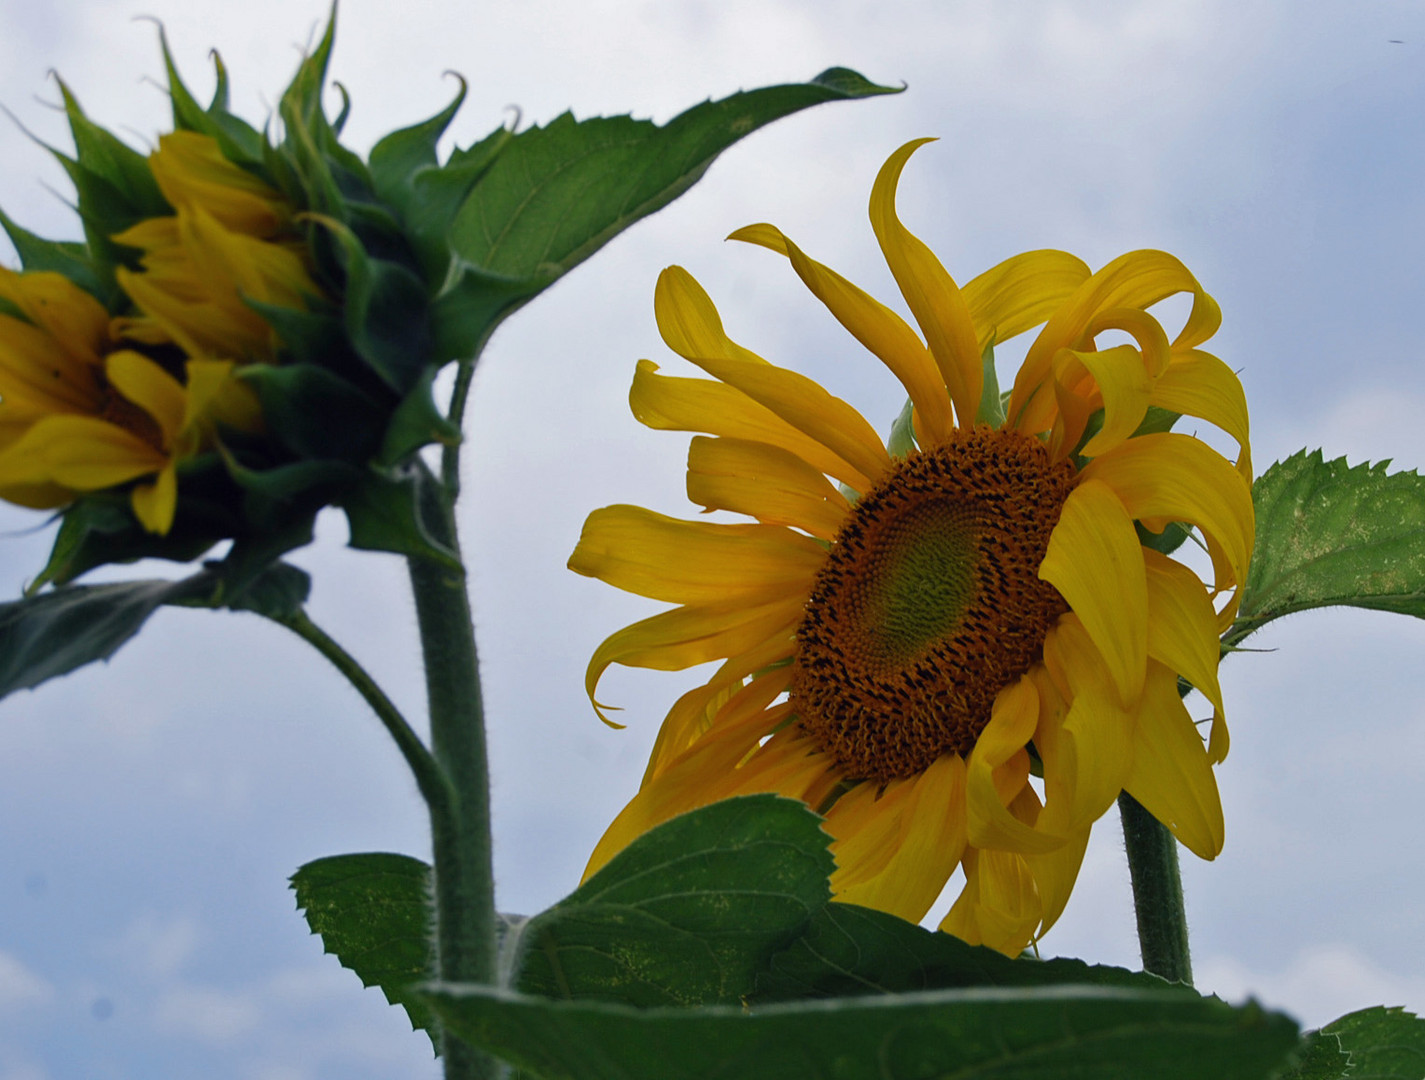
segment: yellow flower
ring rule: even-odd
[[[1223,819],[1213,769],[1228,750],[1217,671],[1219,631],[1231,620],[1253,543],[1247,408],[1237,377],[1200,347],[1219,325],[1220,310],[1178,259],[1157,251],[1132,251],[1095,273],[1063,251],[1016,255],[959,288],[932,252],[898,221],[894,191],[916,141],[889,158],[871,192],[870,215],[882,252],[922,333],[765,224],[732,235],[779,252],[836,318],[906,386],[919,448],[894,457],[859,413],[808,378],[769,363],[730,339],[704,290],[679,266],[660,275],[654,305],[664,342],[717,380],[666,377],[642,360],[630,396],[635,417],[652,428],[698,432],[689,449],[688,494],[694,503],[755,518],[747,524],[680,521],[635,506],[609,506],[590,515],[569,567],[617,587],[678,606],[616,632],[597,649],[586,674],[590,698],[611,663],[671,671],[722,660],[714,675],[676,701],[663,723],[640,790],[609,828],[589,862],[590,874],[638,835],[674,815],[735,794],[776,791],[823,810],[837,860],[835,897],[920,921],[959,865],[966,884],[940,928],[1013,955],[1047,931],[1065,909],[1092,825],[1126,789],[1199,856],[1212,859],[1223,847]],[[1195,525],[1210,553],[1214,583],[1139,541],[1175,521]],[[984,350],[1039,326],[1006,404],[985,388]],[[1193,435],[1152,430],[1150,406],[1218,425],[1240,447],[1236,466]],[[1186,325],[1172,342],[1147,308],[1179,292],[1193,298]],[[1178,693],[1180,675],[1214,707],[1210,737],[1205,744]]]
[[[190,358],[181,370],[182,379],[150,357],[116,345],[108,314],[98,301],[60,275],[46,272],[18,273],[0,267],[0,296],[24,317],[0,313],[0,498],[35,509],[69,504],[77,494],[137,481],[129,496],[136,517],[151,533],[166,534],[173,523],[177,496],[177,463],[211,446],[218,422],[251,431],[260,428],[260,411],[254,392],[232,378],[233,362]]]
[[[291,209],[283,196],[257,177],[227,160],[213,138],[184,130],[163,136],[149,160],[157,184],[176,214],[146,220],[113,237],[114,241],[143,251],[141,274],[119,267],[117,281],[143,314],[120,322],[120,333],[130,340],[146,344],[175,343],[190,356],[243,360],[271,360],[278,341],[273,329],[247,301],[299,310],[321,292],[308,272],[304,245],[291,232]]]

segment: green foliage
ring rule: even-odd
[[[1414,472],[1386,473],[1388,462],[1350,467],[1343,458],[1325,462],[1320,451],[1301,452],[1270,467],[1255,483],[1256,543],[1237,621],[1225,639],[1233,644],[1269,621],[1291,613],[1331,605],[1347,605],[1425,617],[1425,481]]]
[[[179,581],[150,580],[92,586],[64,586],[0,606],[0,699],[19,689],[27,689],[98,660],[107,660],[138,631],[153,612],[163,605],[226,607],[277,615],[290,613],[304,602],[310,584],[305,573],[292,567],[274,563],[235,590],[216,566]]]
[[[386,471],[371,469],[337,501],[348,518],[350,546],[357,549],[389,552],[433,560],[459,572],[462,566],[458,554],[438,542],[426,527],[421,510],[428,493],[426,489],[438,482],[418,458],[402,469]]]
[[[1350,1057],[1349,1080],[1418,1080],[1425,1075],[1425,1021],[1402,1009],[1378,1006],[1351,1013],[1327,1025],[1323,1030],[1339,1039],[1341,1047]]]
[[[767,795],[725,801],[680,817],[640,837],[570,896],[523,926],[517,952],[518,989],[527,994],[648,1005],[736,1004],[753,991],[756,977],[775,953],[789,944],[830,898],[826,879],[834,868],[818,818],[800,803]]]
[[[457,1035],[549,1080],[784,1080],[789,1077],[833,1080],[991,1080],[1045,1080],[1064,1077],[1092,1080],[1266,1080],[1286,1062],[1298,1042],[1294,1023],[1251,1004],[1235,1009],[1219,1001],[1166,992],[1076,986],[1068,987],[932,991],[887,998],[860,998],[788,1003],[747,1010],[724,1005],[695,1009],[640,1009],[598,1002],[554,1001],[492,988],[436,986],[426,995],[443,1023]]]
[[[438,1047],[438,1036],[432,1011],[410,988],[430,978],[434,970],[429,930],[430,914],[430,867],[422,861],[399,854],[372,853],[335,856],[305,864],[291,879],[298,907],[303,913],[313,933],[321,936],[325,952],[335,955],[343,966],[353,971],[366,987],[379,986],[390,1004],[404,1007],[415,1030],[424,1030]]]
[[[1277,1080],[1343,1080],[1350,1072],[1350,1057],[1342,1048],[1339,1038],[1331,1033],[1318,1031],[1305,1033],[1303,1037],[1303,1047],[1294,1066],[1280,1076]]]
[[[762,125],[812,105],[894,92],[845,69],[832,69],[811,82],[740,93],[693,107],[662,126],[624,116],[577,121],[567,112],[545,127],[535,127],[510,137],[448,222],[414,221],[413,231],[428,238],[448,234],[449,251],[455,261],[447,275],[448,287],[459,292],[464,275],[498,283],[506,298],[479,320],[470,320],[457,304],[453,310],[437,302],[435,337],[452,359],[472,356],[499,320],[590,255],[632,223],[666,205],[697,181],[721,152]],[[423,260],[429,269],[437,260],[427,251]],[[454,318],[458,328],[441,324]]]
[[[1076,959],[1012,959],[990,949],[970,945],[948,934],[930,931],[886,913],[847,904],[830,903],[812,918],[795,943],[775,957],[758,979],[752,1000],[758,1004],[797,999],[837,997],[976,987],[1025,987],[1076,984],[1164,991],[1170,986],[1156,976],[1107,966],[1089,965]]]

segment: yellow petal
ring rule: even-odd
[[[1041,923],[1035,936],[1042,937],[1057,921],[1066,907],[1082,863],[1091,829],[1086,826],[1070,836],[1062,846],[1047,854],[1024,854],[1024,859],[1034,879],[1042,910]]]
[[[1042,907],[1033,877],[1025,858],[1016,853],[991,850],[977,850],[973,860],[965,860],[967,884],[960,897],[940,925],[940,929],[954,934],[972,944],[981,944],[1012,957],[1018,955],[1031,941],[1042,918]]]
[[[1066,614],[1045,638],[1045,665],[1051,672],[1057,668],[1070,686],[1068,708],[1057,735],[1042,746],[1036,742],[1043,758],[1047,802],[1041,827],[1064,837],[1091,825],[1114,803],[1127,778],[1132,761],[1134,713],[1124,707],[1101,656],[1076,616]]]
[[[1125,789],[1169,829],[1178,840],[1201,858],[1212,860],[1221,852],[1224,841],[1224,822],[1218,790],[1205,746],[1178,694],[1176,674],[1156,663],[1148,680],[1134,738],[1134,758]]]
[[[793,526],[830,541],[845,523],[850,510],[846,498],[820,472],[796,455],[769,444],[740,439],[695,437],[691,441],[688,459],[687,493],[690,501],[710,509],[723,509],[745,514],[765,524]]]
[[[954,426],[949,397],[936,363],[921,340],[899,315],[829,268],[805,255],[791,240],[770,224],[750,225],[731,234],[729,238],[754,243],[787,256],[800,279],[850,333],[897,376],[911,399],[931,444],[946,440]]]
[[[122,428],[93,417],[57,415],[40,420],[23,436],[0,453],[0,486],[52,483],[77,491],[96,490],[113,486],[162,469],[168,464],[166,456],[141,439]]]
[[[174,438],[182,428],[186,407],[186,396],[184,387],[159,365],[147,357],[131,350],[120,350],[106,357],[105,372],[110,384],[129,401],[153,418],[162,434],[165,446],[171,446]]]
[[[227,160],[214,138],[191,131],[176,131],[160,136],[158,149],[148,159],[155,179],[168,202],[176,208],[200,207],[229,227],[256,236],[270,236],[284,225],[289,215],[285,199],[278,192],[256,176]]]
[[[1091,319],[1086,329],[1086,335],[1091,339],[1104,332],[1112,330],[1120,330],[1133,335],[1142,358],[1142,366],[1148,375],[1155,378],[1162,374],[1170,360],[1170,347],[1166,334],[1158,320],[1150,314],[1138,308],[1117,308],[1103,311]]]
[[[575,572],[600,579],[620,589],[666,602],[691,604],[727,602],[755,603],[805,592],[826,557],[826,550],[811,538],[782,527],[762,525],[737,525],[682,521],[635,506],[621,505],[595,510],[586,520],[581,538],[567,565]]]
[[[1206,420],[1228,433],[1245,452],[1249,444],[1249,421],[1247,405],[1240,381],[1234,372],[1216,356],[1199,350],[1175,354],[1153,387],[1151,403],[1160,407]]]
[[[17,307],[29,322],[53,341],[67,360],[82,369],[98,363],[100,354],[108,342],[109,314],[100,302],[59,273],[44,271],[18,273],[0,266],[0,299],[8,300]]]
[[[1091,374],[1101,396],[1104,412],[1103,426],[1084,446],[1081,452],[1086,458],[1098,456],[1129,439],[1144,419],[1151,398],[1152,383],[1138,349],[1126,345],[1099,352],[1076,352],[1072,354]]]
[[[716,341],[705,341],[703,308],[711,309],[711,302],[696,281],[680,267],[669,267],[660,274],[655,293],[655,311],[661,332],[674,350],[724,383],[733,386],[845,461],[854,472],[849,476],[833,473],[859,491],[864,491],[889,468],[890,458],[874,429],[852,406],[833,396],[813,380],[792,371],[733,353],[730,342],[718,346],[708,355],[696,353],[690,346],[698,344],[717,345]]]
[[[692,431],[765,443],[789,451],[823,474],[845,479],[849,476],[859,477],[862,484],[869,486],[869,481],[837,454],[800,431],[735,388],[716,381],[659,375],[657,364],[640,359],[630,393],[630,407],[639,422],[657,430]]]
[[[1129,514],[1111,487],[1092,479],[1085,479],[1071,492],[1052,535],[1038,576],[1054,585],[1081,621],[1110,671],[1122,704],[1133,702],[1141,690],[1146,663],[1148,608],[1142,549]]]
[[[256,392],[248,385],[235,376],[237,365],[230,361],[192,359],[187,362],[187,404],[183,424],[186,430],[218,424],[244,431],[254,432],[262,429],[261,405]]]
[[[1027,252],[1011,257],[966,283],[961,291],[977,332],[977,340],[981,349],[991,343],[1000,344],[1046,321],[1090,276],[1090,270],[1080,259],[1066,252],[1047,249]]]
[[[176,511],[177,493],[176,470],[171,462],[160,472],[153,483],[137,485],[131,493],[131,504],[136,517],[148,532],[165,536],[171,528]]]
[[[957,422],[962,426],[972,426],[978,411],[983,383],[982,353],[968,305],[960,290],[933,252],[901,223],[895,209],[895,195],[901,172],[913,152],[931,139],[919,139],[903,145],[883,164],[874,184],[869,206],[871,222],[884,256],[938,366],[954,404]]]
[[[673,264],[660,273],[655,290],[655,315],[661,336],[670,349],[687,359],[721,359],[738,360],[754,364],[766,364],[763,358],[733,341],[725,332],[719,313],[708,294],[685,268]]]
[[[995,772],[1015,755],[1020,754],[1033,736],[1039,717],[1039,700],[1033,682],[1026,676],[1000,691],[995,700],[990,721],[979,735],[966,765],[968,842],[978,848],[994,848],[1026,852],[1048,852],[1062,845],[1062,838],[1038,832],[1011,814],[1001,792],[997,790]],[[1010,795],[1017,796],[1023,781]]]
[[[1009,423],[1022,432],[1035,433],[1049,429],[1055,404],[1048,386],[1054,357],[1062,348],[1084,348],[1087,329],[1103,313],[1123,308],[1142,309],[1180,292],[1193,293],[1193,307],[1186,326],[1174,344],[1189,349],[1212,335],[1221,319],[1216,305],[1181,262],[1165,252],[1145,250],[1126,253],[1096,272],[1053,314],[1029,350],[1015,380],[1009,407]]]
[[[73,359],[43,330],[14,318],[0,314],[0,399],[11,406],[25,406],[40,414],[59,412],[94,413],[99,409],[101,400],[97,368]]]
[[[1147,577],[1149,618],[1148,629],[1148,655],[1184,677],[1208,699],[1220,714],[1224,708],[1218,677],[1220,651],[1216,615],[1204,585],[1189,568],[1151,549],[1143,549]]]
[[[734,656],[768,639],[780,631],[791,631],[800,620],[805,598],[794,595],[786,599],[749,608],[720,605],[683,606],[634,623],[611,635],[596,649],[586,670],[585,689],[599,717],[607,722],[603,705],[595,699],[597,685],[604,672],[613,664],[667,671],[680,670],[702,663]]]
[[[1254,536],[1254,515],[1249,487],[1241,474],[1208,445],[1188,435],[1169,432],[1139,436],[1090,462],[1081,474],[1084,480],[1099,479],[1113,489],[1133,519],[1192,522],[1220,546],[1228,575],[1219,574],[1218,589],[1244,582]]]
[[[857,814],[837,813],[845,797],[827,813],[826,828],[835,838],[831,847],[838,860],[838,869],[830,878],[835,900],[875,908],[917,923],[934,903],[959,860],[965,843],[964,794],[964,765],[957,754],[945,754],[917,777],[888,784],[886,795]],[[880,852],[887,855],[877,872],[867,875],[849,861],[851,846],[844,838],[848,830],[865,831],[883,845]]]

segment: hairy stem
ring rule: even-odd
[[[1170,981],[1192,985],[1192,976],[1187,923],[1180,875],[1176,840],[1168,830],[1125,790],[1118,799],[1132,884],[1143,969]]]
[[[493,984],[496,964],[494,890],[491,849],[488,770],[481,691],[471,609],[464,569],[413,556],[408,561],[425,664],[433,755],[454,794],[449,807],[431,807],[434,866],[434,906],[438,978],[443,981]],[[445,1032],[442,1043],[446,1080],[471,1080],[497,1076],[498,1066],[489,1056]],[[429,484],[421,509],[432,539],[452,551],[460,551],[451,498],[444,485]]]
[[[371,707],[396,744],[411,770],[420,793],[428,805],[448,808],[451,801],[451,791],[445,776],[432,755],[401,713],[367,671],[333,639],[303,613],[271,618],[309,643],[339,671]]]

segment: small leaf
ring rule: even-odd
[[[1324,1032],[1336,1035],[1342,1048],[1350,1055],[1349,1080],[1418,1080],[1425,1075],[1425,1021],[1402,1009],[1378,1006],[1351,1013],[1325,1026]]]
[[[1330,605],[1346,605],[1425,617],[1425,481],[1413,471],[1387,474],[1387,462],[1349,467],[1343,458],[1325,463],[1320,451],[1301,452],[1269,468],[1255,483],[1256,543],[1237,621],[1226,639],[1235,643],[1269,621],[1294,612]]]
[[[147,158],[86,117],[67,85],[56,76],[75,145],[75,157],[84,168],[108,181],[133,207],[139,218],[171,215],[172,209],[161,192],[149,166]]]
[[[307,863],[291,877],[291,886],[313,934],[322,936],[324,952],[335,955],[343,967],[353,971],[366,987],[379,986],[390,1004],[403,1006],[414,1029],[425,1031],[438,1053],[438,1035],[432,1010],[410,988],[431,977],[433,961],[430,933],[430,867],[420,860],[397,854],[374,853],[334,856]]]
[[[303,458],[331,458],[361,463],[374,454],[384,433],[386,411],[382,405],[348,381],[328,369],[311,364],[248,365],[241,375],[258,393],[268,431],[291,452]]]
[[[434,443],[450,446],[458,445],[461,440],[461,430],[445,417],[436,405],[432,392],[433,384],[438,372],[435,367],[429,367],[392,414],[376,462],[379,467],[395,467],[422,447]]]
[[[392,132],[379,140],[371,150],[368,164],[377,196],[404,211],[408,206],[413,189],[413,176],[419,169],[437,165],[436,145],[466,98],[468,86],[464,78],[456,73],[460,87],[455,97],[445,109],[424,122]]]
[[[521,930],[524,946],[517,986],[526,993],[645,1006],[737,1003],[753,991],[755,977],[775,953],[789,944],[830,897],[827,878],[835,866],[819,818],[800,802],[765,795],[729,799],[680,816],[638,838],[565,900],[530,920]]]
[[[15,248],[25,272],[50,271],[61,274],[77,286],[104,302],[105,294],[91,264],[85,246],[79,243],[46,240],[24,229],[0,210],[0,223]]]
[[[914,403],[908,398],[893,423],[887,445],[887,450],[893,457],[901,458],[906,456],[917,447],[913,423]]]
[[[1240,1007],[1177,992],[1080,987],[932,991],[887,997],[800,1002],[745,1009],[733,1006],[638,1009],[599,1002],[555,1001],[487,987],[436,985],[423,995],[454,1034],[548,1080],[801,1080],[1033,1080],[1070,1077],[1083,1080],[1266,1080],[1286,1064],[1298,1041],[1295,1023],[1252,1004]]]

